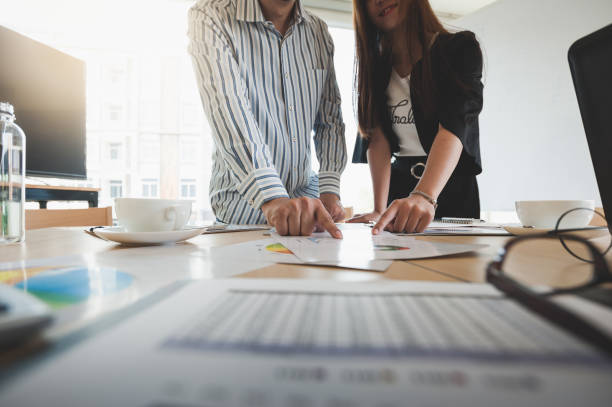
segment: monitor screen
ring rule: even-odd
[[[82,61],[4,27],[0,26],[0,101],[9,102],[14,106],[16,122],[26,133],[26,174],[30,176],[39,176],[86,179],[86,116],[85,63]]]
[[[578,102],[597,181],[604,211],[608,221],[608,228],[612,234],[612,128],[610,124],[610,117],[612,109],[612,24],[611,24],[575,42],[569,50],[568,56]]]

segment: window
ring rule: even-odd
[[[109,146],[109,155],[111,160],[120,160],[121,143],[110,143]]]
[[[180,160],[181,164],[192,164],[196,162],[198,143],[191,138],[183,138],[180,143]]]
[[[104,64],[104,73],[109,84],[116,86],[119,85],[123,85],[126,83],[128,76],[128,64],[130,63],[122,58],[117,58],[120,60],[113,60]]]
[[[111,198],[115,198],[123,196],[122,195],[122,181],[120,180],[111,180],[110,183],[110,194]]]
[[[124,82],[126,74],[125,70],[120,67],[114,67],[110,69],[109,69],[108,73],[109,79],[112,84],[119,84],[123,82]]]
[[[139,106],[140,120],[140,124],[145,127],[154,128],[160,128],[160,113],[161,111],[160,102],[154,101],[141,101]]]
[[[106,115],[107,119],[111,122],[120,122],[124,120],[124,110],[123,106],[116,104],[108,104],[106,109],[107,109]]]
[[[158,135],[142,135],[140,138],[139,153],[141,162],[150,163],[160,163],[160,139]]]
[[[158,179],[150,178],[144,178],[146,179],[142,179],[142,196],[145,197],[158,197],[158,187],[159,183]]]
[[[195,198],[196,196],[196,179],[190,178],[182,178],[180,184],[180,190],[181,198]]]
[[[86,157],[88,170],[90,168],[95,168],[99,167],[99,163],[100,159],[99,154],[99,143],[98,139],[90,136],[88,136],[86,142]]]
[[[355,48],[354,31],[349,29],[330,27],[329,30],[335,45],[334,65],[339,89],[341,96],[343,117],[346,127],[345,133],[347,142],[348,164],[342,175],[341,184],[341,191],[342,201],[353,207],[356,213],[370,211],[373,206],[373,194],[368,165],[361,164],[357,165],[350,164],[357,130],[357,126],[352,103],[353,99],[353,78],[350,74],[353,70],[354,52]]]
[[[183,126],[190,128],[197,126],[198,115],[201,114],[198,108],[198,106],[189,104],[185,104],[183,107]]]
[[[209,211],[207,188],[198,189],[197,185],[207,185],[212,166],[200,162],[203,155],[209,158],[212,148],[212,137],[202,110],[198,88],[192,66],[192,61],[185,45],[187,22],[186,14],[190,4],[186,1],[159,1],[147,2],[147,21],[151,23],[142,25],[135,31],[132,19],[113,19],[112,35],[94,36],[104,24],[104,20],[117,14],[117,5],[107,0],[62,0],[62,6],[72,11],[73,17],[58,25],[49,20],[32,18],[32,9],[42,10],[53,9],[48,0],[9,1],[10,7],[3,8],[0,20],[10,21],[13,28],[87,62],[87,170],[94,186],[102,188],[100,195],[100,205],[112,205],[114,198],[122,196],[137,196],[178,198],[184,196],[191,200],[201,199],[193,206],[197,220],[202,220],[202,211]],[[125,14],[138,9],[137,2],[129,1],[120,3],[129,9],[119,12]],[[90,18],[93,9],[100,13],[100,20]],[[163,21],[164,29],[160,30],[155,21]],[[82,21],[88,21],[88,29],[84,31]],[[181,146],[182,139],[194,143]],[[164,140],[165,151],[161,149],[162,133]],[[181,184],[181,179],[191,179],[189,183]]]

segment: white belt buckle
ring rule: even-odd
[[[415,171],[416,169],[417,168],[422,166],[424,170],[425,166],[425,164],[421,162],[420,162],[411,166],[410,172],[412,176],[416,179],[420,180],[422,177],[422,175],[417,175]]]

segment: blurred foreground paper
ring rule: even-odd
[[[387,282],[366,284],[296,280],[229,280],[195,281],[141,312],[78,344],[4,381],[0,391],[0,406],[105,406],[112,405],[155,406],[407,406],[451,405],[456,406],[608,406],[612,396],[612,364],[596,351],[510,301],[489,286],[478,284]]]

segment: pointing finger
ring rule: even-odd
[[[376,235],[382,230],[394,219],[397,212],[397,205],[391,205],[383,214],[372,230],[372,233]]]
[[[337,227],[330,216],[328,212],[322,206],[318,206],[315,211],[315,216],[317,223],[327,231],[335,238],[340,239],[343,237],[341,231]]]

